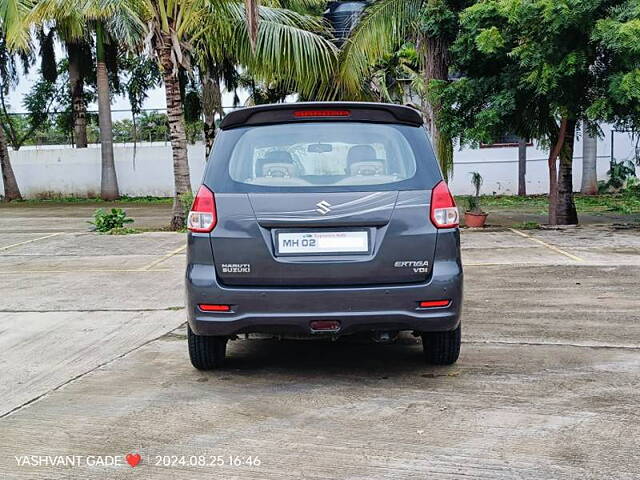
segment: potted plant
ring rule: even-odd
[[[480,189],[483,182],[483,179],[479,172],[471,172],[471,182],[475,191],[475,195],[469,197],[468,202],[468,208],[465,213],[465,225],[469,227],[484,227],[486,220],[488,214],[482,211],[480,204]]]

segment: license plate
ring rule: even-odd
[[[368,232],[364,231],[328,232],[278,232],[277,239],[278,254],[314,254],[337,253],[367,253],[369,250],[369,243]]]

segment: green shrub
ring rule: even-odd
[[[114,229],[123,229],[124,225],[130,223],[134,223],[133,219],[126,216],[126,212],[122,209],[113,207],[109,213],[102,209],[99,209],[94,212],[94,221],[87,222],[94,225],[96,231],[104,233],[110,232]]]
[[[180,201],[184,212],[185,218],[186,219],[187,218],[194,200],[194,195],[192,192],[188,192],[181,195],[180,196]]]
[[[479,197],[471,196],[467,198],[467,207],[466,211],[469,212],[479,212],[480,210],[480,202]]]
[[[468,212],[479,214],[483,213],[480,203],[480,189],[483,182],[483,178],[479,172],[471,172],[471,183],[474,188],[475,194],[474,196],[470,196],[467,201],[468,205],[467,213]]]
[[[613,161],[610,170],[606,173],[609,175],[609,179],[605,182],[602,181],[598,182],[598,187],[599,193],[616,193],[625,190],[626,187],[632,187],[637,184],[636,171],[634,162],[630,160],[624,160],[619,162]]]

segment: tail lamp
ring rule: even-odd
[[[195,198],[187,219],[187,227],[189,231],[203,233],[211,232],[217,223],[217,218],[214,194],[206,186],[202,185],[199,189]]]
[[[454,200],[445,181],[441,181],[434,187],[432,191],[430,211],[430,215],[432,222],[436,228],[454,228],[459,226],[459,213]]]

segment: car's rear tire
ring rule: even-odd
[[[210,370],[218,368],[223,365],[225,358],[227,341],[228,337],[212,336],[203,336],[195,334],[188,325],[188,344],[190,360],[193,366],[199,370]]]
[[[425,359],[428,364],[441,365],[450,365],[455,363],[459,357],[461,342],[461,324],[455,329],[450,331],[436,332],[421,332]]]

